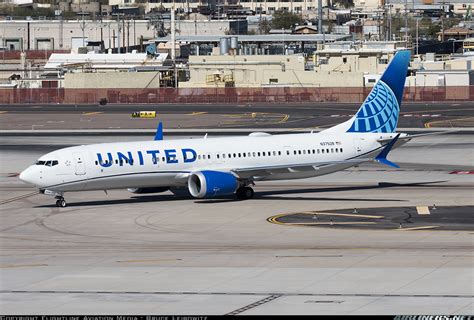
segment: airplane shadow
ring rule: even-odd
[[[357,186],[326,187],[318,188],[310,188],[286,190],[277,190],[257,192],[252,200],[291,200],[314,201],[360,201],[379,202],[402,201],[408,200],[396,199],[358,198],[346,198],[336,197],[332,198],[324,197],[312,197],[290,196],[293,194],[302,194],[332,192],[354,191],[393,188],[432,187],[440,187],[436,184],[442,183],[448,181],[432,181],[430,182],[402,183],[392,183],[382,182],[375,185]],[[98,206],[127,204],[155,202],[189,200],[194,198],[180,195],[164,194],[156,194],[154,195],[133,196],[130,198],[124,199],[104,200],[100,200],[77,202],[68,203],[68,207],[75,207]],[[241,199],[231,198],[227,196],[213,199],[194,199],[196,203],[205,204],[246,201]],[[54,203],[47,205],[36,206],[36,208],[48,208],[55,207]]]
[[[297,194],[312,193],[333,192],[353,191],[402,187],[440,187],[438,186],[432,186],[432,184],[438,184],[448,181],[432,181],[430,182],[426,182],[408,183],[404,184],[381,182],[376,185],[364,186],[350,186],[338,187],[316,188],[295,189],[289,190],[276,190],[259,192],[255,192],[254,198],[251,200],[268,200],[273,199],[284,200],[325,201],[369,201],[379,202],[402,201],[406,201],[408,200],[396,199],[382,199],[360,198],[338,198],[316,197],[302,197],[280,196],[279,195]],[[196,200],[196,203],[215,203],[222,202],[245,201],[240,199],[230,198],[218,198],[216,199],[210,199]]]

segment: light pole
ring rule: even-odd
[[[420,54],[419,53],[419,18],[418,16],[414,17],[416,18],[416,55]]]
[[[282,37],[283,41],[282,54],[285,55],[285,42],[284,38],[285,34],[284,28],[282,28]]]

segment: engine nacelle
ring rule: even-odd
[[[164,192],[169,190],[171,188],[167,187],[147,187],[143,188],[128,188],[127,190],[132,193],[139,194],[158,193]]]
[[[198,198],[211,198],[217,196],[225,195],[229,195],[235,193],[239,185],[238,181],[234,175],[230,173],[221,172],[217,171],[206,171],[193,172],[188,179],[188,187],[189,191],[193,197]]]

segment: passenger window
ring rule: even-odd
[[[306,154],[306,150],[303,150],[303,154]]]
[[[319,154],[320,153],[320,149],[317,149],[317,153]]]
[[[218,155],[217,153],[217,159],[221,158],[220,157],[219,153]]]
[[[98,165],[98,161],[95,161],[95,165]]]
[[[331,153],[334,153],[334,149],[332,147],[331,149]]]
[[[326,153],[329,153],[329,149],[330,148],[326,149]]]
[[[297,153],[296,149],[295,151],[294,149],[294,155],[298,154]]]
[[[290,151],[287,151],[287,155],[290,155]]]
[[[281,156],[281,151],[278,151],[278,155]]]
[[[341,154],[343,151],[343,149],[341,147],[340,150]]]
[[[301,150],[298,150],[298,154],[301,155],[302,154]]]
[[[325,151],[324,148],[323,150],[322,148],[321,150],[324,155]]]
[[[211,155],[208,155],[208,159],[211,159]]]
[[[253,157],[256,157],[256,152],[253,152]]]
[[[267,154],[264,152],[262,152],[262,155],[265,156]]]
[[[260,152],[256,153],[258,154],[258,158],[259,156],[260,158],[261,154]]]
[[[273,154],[275,157],[277,153],[275,152],[277,151],[273,151]]]

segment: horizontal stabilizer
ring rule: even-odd
[[[461,131],[459,130],[451,130],[453,131],[448,131],[432,132],[419,134],[411,135],[407,134],[403,134],[403,136],[398,137],[398,140],[408,140],[408,141],[415,138],[433,135],[438,135],[456,132]],[[388,142],[392,140],[392,138],[382,138],[384,139],[380,139],[376,140],[380,143],[383,143]]]

